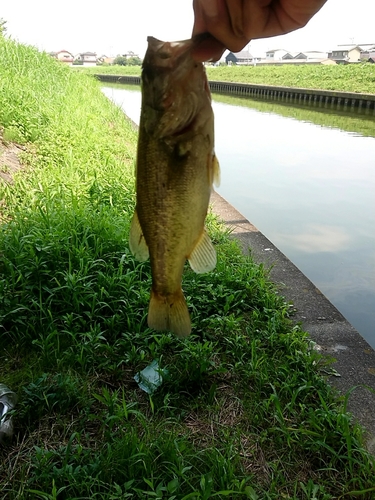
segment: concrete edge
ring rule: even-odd
[[[282,295],[294,304],[296,311],[294,318],[296,323],[301,321],[303,329],[308,332],[320,352],[335,359],[333,366],[337,373],[327,376],[328,382],[342,394],[348,396],[348,409],[359,423],[365,428],[367,449],[375,455],[375,352],[372,348],[334,306],[310,280],[252,224],[239,212],[217,193],[213,192],[211,199],[213,210],[232,230],[232,234],[240,243],[245,254],[250,252],[256,263],[263,263],[268,267],[272,267],[270,274],[271,278],[278,286]]]

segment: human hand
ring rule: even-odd
[[[327,0],[193,0],[195,18],[193,30],[193,35],[205,32],[210,33],[214,38],[210,38],[201,43],[194,51],[194,58],[200,61],[213,60],[218,60],[226,48],[234,52],[240,51],[253,39],[270,37],[285,34],[303,27],[320,9]]]

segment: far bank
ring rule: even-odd
[[[242,83],[259,85],[324,90],[340,92],[369,93],[375,93],[375,64],[366,63],[348,65],[318,66],[300,65],[295,67],[287,66],[206,66],[208,80],[235,83]],[[109,74],[123,76],[141,76],[141,66],[106,66],[102,65],[89,68],[77,67],[72,67],[72,71],[81,71],[88,74]]]
[[[210,88],[212,92],[237,96],[257,98],[302,106],[315,107],[354,113],[361,113],[368,115],[375,116],[375,94],[336,91],[291,87],[251,84],[209,80]],[[101,82],[120,84],[129,84],[140,85],[141,81],[140,76],[124,76],[108,74],[95,74],[94,76]]]

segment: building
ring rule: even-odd
[[[306,56],[302,55],[304,54],[300,52],[290,52],[292,51],[288,52],[282,56],[281,60],[289,60],[299,58],[306,59]]]
[[[84,52],[76,55],[74,59],[84,66],[96,66],[97,62],[97,54],[93,52]]]
[[[375,41],[374,43],[366,44],[357,44],[360,48],[362,52],[371,51],[371,50],[375,50]]]
[[[260,66],[262,65],[268,66],[295,65],[293,66],[302,65],[335,65],[336,63],[334,60],[326,58],[327,59],[312,59],[296,58],[291,59],[275,60],[275,61],[263,59],[256,64]]]
[[[48,54],[60,61],[68,64],[72,64],[74,59],[74,56],[69,51],[65,50],[61,50],[57,52],[51,52]]]
[[[248,51],[239,51],[241,52],[232,53],[234,52],[229,52],[227,56],[225,58],[226,63],[230,65],[230,64],[243,65],[248,65],[253,64],[253,58],[252,54]]]
[[[371,44],[364,46],[361,45],[360,47],[362,50],[360,56],[361,61],[366,62],[366,61],[371,62],[375,62],[373,61],[375,58],[375,44],[373,45],[369,45]]]
[[[306,64],[310,65],[315,64],[327,64],[329,65],[337,63],[332,59],[328,59],[328,52],[314,51],[307,51],[301,52],[287,51],[283,49],[277,49],[266,52],[266,59],[261,59],[258,64],[261,65],[297,65]]]
[[[340,45],[332,50],[332,55],[329,55],[331,59],[340,64],[352,63],[360,61],[361,52],[361,48],[356,45]]]
[[[115,57],[113,56],[107,56],[103,54],[99,57],[97,57],[97,64],[103,64],[110,65],[114,63]]]
[[[313,60],[311,59],[317,60],[319,59],[324,60],[328,58],[328,54],[327,52],[317,51],[305,51],[300,53],[295,57],[296,59],[300,58],[304,58],[308,60]]]
[[[269,61],[278,61],[282,60],[287,56],[286,58],[293,58],[291,54],[287,51],[284,49],[274,49],[266,52],[266,60]]]

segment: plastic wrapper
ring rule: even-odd
[[[11,417],[9,413],[15,406],[17,401],[17,397],[15,393],[8,388],[5,384],[0,384],[0,444],[6,439],[12,438],[13,432],[13,422]]]
[[[139,387],[147,393],[150,394],[154,393],[157,388],[162,384],[163,380],[163,376],[167,376],[167,370],[159,368],[158,360],[154,360],[153,362],[144,369],[136,374],[134,377],[135,381],[138,383]]]

